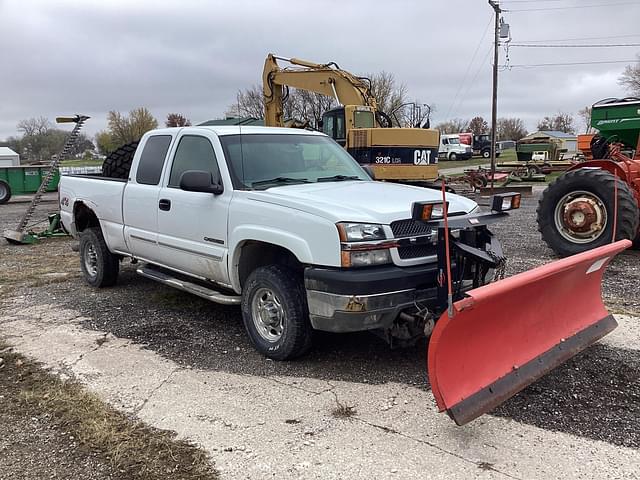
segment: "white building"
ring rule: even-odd
[[[8,147],[4,147],[0,146],[0,167],[15,166],[20,165],[20,159],[19,154],[14,151]]]

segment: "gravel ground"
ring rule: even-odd
[[[99,480],[118,478],[108,463],[97,455],[80,449],[73,437],[56,426],[48,415],[28,416],[9,413],[0,408],[0,425],[2,425],[2,434],[0,438],[0,480],[39,480],[47,478]]]
[[[47,241],[35,247],[16,247],[0,245],[0,268],[12,263],[22,255],[47,255],[46,259],[64,258],[60,273],[70,273],[63,283],[47,283],[36,290],[20,290],[34,303],[57,303],[74,309],[89,317],[85,327],[110,332],[119,337],[129,338],[181,364],[204,369],[261,376],[270,374],[369,383],[402,382],[427,387],[424,344],[406,350],[391,350],[381,341],[369,334],[332,335],[318,334],[313,352],[298,361],[278,363],[267,360],[255,353],[244,334],[239,309],[219,306],[138,277],[130,264],[123,264],[118,285],[112,289],[96,291],[86,286],[79,276],[79,266],[67,267],[72,240]],[[640,351],[597,345],[551,373],[500,407],[494,414],[546,429],[560,431],[623,446],[640,448]],[[547,262],[555,258],[541,240],[535,228],[536,198],[524,199],[522,209],[513,213],[509,219],[493,228],[501,239],[509,258],[507,274],[513,274]],[[613,262],[606,274],[604,292],[607,305],[614,312],[640,315],[640,252],[624,252]],[[21,211],[15,203],[0,207],[0,229],[15,221]]]

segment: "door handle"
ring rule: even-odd
[[[169,211],[171,208],[171,201],[168,199],[160,199],[159,202],[159,209],[165,211]]]

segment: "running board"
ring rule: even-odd
[[[164,284],[195,295],[205,299],[219,304],[230,305],[239,305],[241,301],[241,296],[226,295],[212,289],[184,280],[173,277],[163,272],[157,270],[149,266],[137,268],[137,273],[145,277]]]

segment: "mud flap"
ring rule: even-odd
[[[429,343],[428,360],[428,372],[432,390],[440,411],[446,411],[458,425],[463,425],[494,408],[536,380],[616,328],[617,323],[605,308],[601,296],[602,277],[608,263],[618,253],[631,246],[630,240],[623,240],[566,258],[467,292],[466,297],[454,303],[455,315],[450,319],[446,311],[437,322]]]

